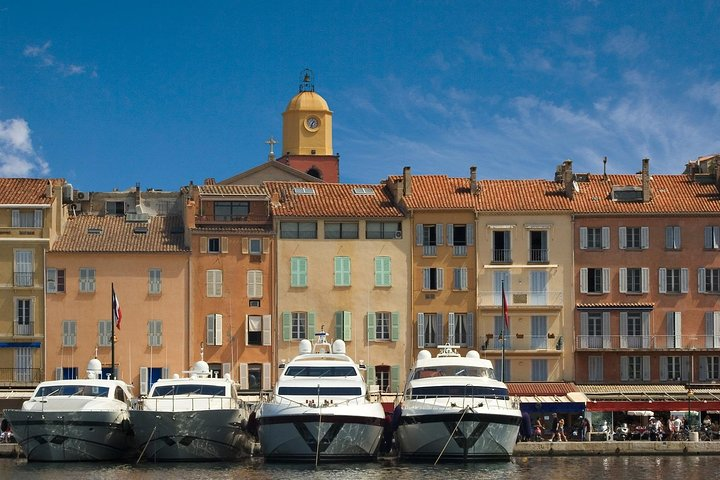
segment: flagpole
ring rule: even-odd
[[[508,321],[507,302],[505,295],[504,284],[504,279],[502,282],[501,280],[502,296],[503,323],[502,329],[501,338],[501,382],[505,383],[505,342],[506,326]]]
[[[115,295],[114,290],[114,283],[111,283],[111,320],[111,378],[114,379],[115,377],[115,372],[114,368],[115,364],[115,337],[114,333],[115,317],[115,312],[114,299]]]

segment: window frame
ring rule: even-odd
[[[79,280],[79,293],[94,293],[96,290],[96,269],[89,267],[81,267],[79,271],[80,271]]]

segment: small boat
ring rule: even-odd
[[[509,396],[507,386],[494,378],[492,363],[486,359],[481,359],[477,351],[471,350],[463,357],[457,346],[443,345],[435,358],[426,350],[420,351],[407,382],[400,418],[395,435],[401,458],[439,461],[452,459],[461,460],[509,459],[515,445],[522,416],[518,402]]]
[[[200,359],[187,373],[188,377],[180,377],[176,374],[173,378],[159,380],[153,384],[147,396],[140,399],[137,408],[131,411],[130,415],[134,430],[140,459],[155,461],[198,461],[235,460],[249,456],[250,441],[245,429],[247,418],[247,410],[237,395],[235,383],[228,374],[221,378],[212,376],[208,364]]]
[[[124,381],[101,378],[101,362],[92,358],[87,367],[88,378],[50,381],[41,382],[36,388],[31,398],[24,402],[20,410],[9,409],[4,412],[12,427],[14,435],[28,461],[72,461],[117,460],[126,458],[132,454],[133,436],[129,415],[132,396],[129,386]]]
[[[259,406],[256,417],[262,454],[268,460],[326,461],[360,461],[376,458],[385,421],[385,414],[381,403],[370,400],[365,382],[358,366],[347,354],[344,340],[335,340],[332,345],[328,342],[326,332],[316,333],[316,342],[314,346],[306,338],[300,342],[298,355],[285,366],[270,398]]]

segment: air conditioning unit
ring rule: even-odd
[[[75,198],[78,200],[83,200],[86,198],[87,194],[84,192],[76,191],[75,194]]]
[[[394,238],[399,239],[403,238],[402,237],[402,231],[399,230],[395,232],[394,237]]]
[[[74,203],[70,204],[70,212],[73,213],[77,213],[81,212],[81,204],[77,203]]]

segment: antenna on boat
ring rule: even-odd
[[[204,361],[204,349],[205,343],[203,342],[201,342],[200,349],[200,353],[201,361]]]

